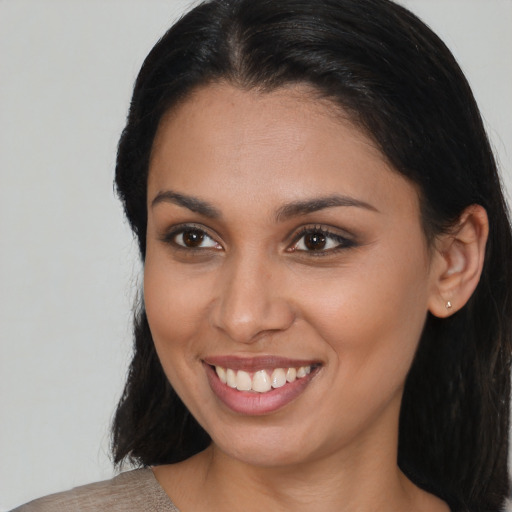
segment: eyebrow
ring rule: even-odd
[[[322,197],[301,201],[295,201],[284,205],[277,210],[275,216],[276,222],[282,222],[290,218],[309,214],[323,209],[337,207],[357,207],[366,209],[372,211],[379,212],[376,208],[370,204],[348,196],[332,195],[333,196]],[[195,197],[175,192],[170,190],[166,190],[158,193],[151,203],[152,208],[158,204],[163,203],[169,203],[184,207],[194,212],[209,218],[217,219],[222,217],[221,213],[218,209],[208,202]]]
[[[220,218],[221,214],[219,210],[209,203],[203,200],[190,196],[167,190],[158,193],[151,203],[152,208],[161,203],[172,203],[186,208],[194,212],[213,219]]]
[[[277,210],[276,215],[276,221],[280,222],[296,216],[306,215],[323,209],[335,207],[357,207],[366,209],[371,211],[378,212],[376,208],[370,204],[365,202],[348,196],[333,195],[325,197],[315,198],[310,200],[290,202]]]

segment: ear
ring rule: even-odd
[[[431,268],[433,286],[428,305],[429,311],[434,315],[441,318],[447,317],[462,308],[472,295],[479,281],[483,267],[485,251],[489,228],[487,213],[481,205],[471,205],[464,210],[454,228],[448,233],[440,235],[436,241]]]

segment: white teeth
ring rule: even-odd
[[[308,368],[310,369],[310,367],[300,367],[297,371],[297,378],[301,378],[306,376],[309,373],[307,369]]]
[[[260,393],[269,392],[272,388],[276,389],[293,382],[297,379],[302,378],[311,373],[311,366],[304,366],[296,368],[292,367],[286,369],[282,368],[277,368],[272,371],[271,375],[265,370],[259,370],[252,375],[248,372],[241,370],[237,371],[229,368],[226,369],[219,366],[215,366],[215,370],[220,381],[232,388],[242,391],[254,391]]]
[[[261,393],[269,391],[271,388],[271,381],[266,371],[264,370],[260,370],[255,373],[253,379],[252,386],[252,390],[256,391]]]
[[[222,383],[226,384],[227,380],[226,377],[226,373],[225,369],[219,366],[216,366],[215,369],[218,376]]]
[[[236,375],[233,369],[227,369],[226,372],[227,385],[232,388],[236,388]]]
[[[297,376],[297,372],[295,368],[291,367],[290,369],[289,367],[286,373],[286,380],[289,382],[293,382],[295,381]]]
[[[237,372],[236,379],[236,388],[241,391],[248,391],[252,389],[252,381],[251,376],[247,372],[240,370]]]
[[[286,383],[286,374],[284,369],[280,368],[279,369],[275,369],[272,373],[271,378],[271,386],[274,388],[278,388],[284,386]]]

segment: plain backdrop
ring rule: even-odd
[[[0,0],[0,463],[0,512],[33,498],[114,475],[109,456],[109,424],[122,387],[131,351],[131,304],[141,281],[137,252],[112,187],[117,138],[123,126],[136,73],[150,48],[190,2],[175,0]],[[439,33],[458,58],[471,83],[483,113],[510,194],[512,190],[512,2],[508,0],[402,0]]]

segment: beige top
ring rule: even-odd
[[[144,468],[123,473],[110,480],[81,486],[66,492],[58,493],[41,498],[16,508],[11,512],[90,512],[103,511],[144,512],[179,512],[158,482],[149,468]]]

